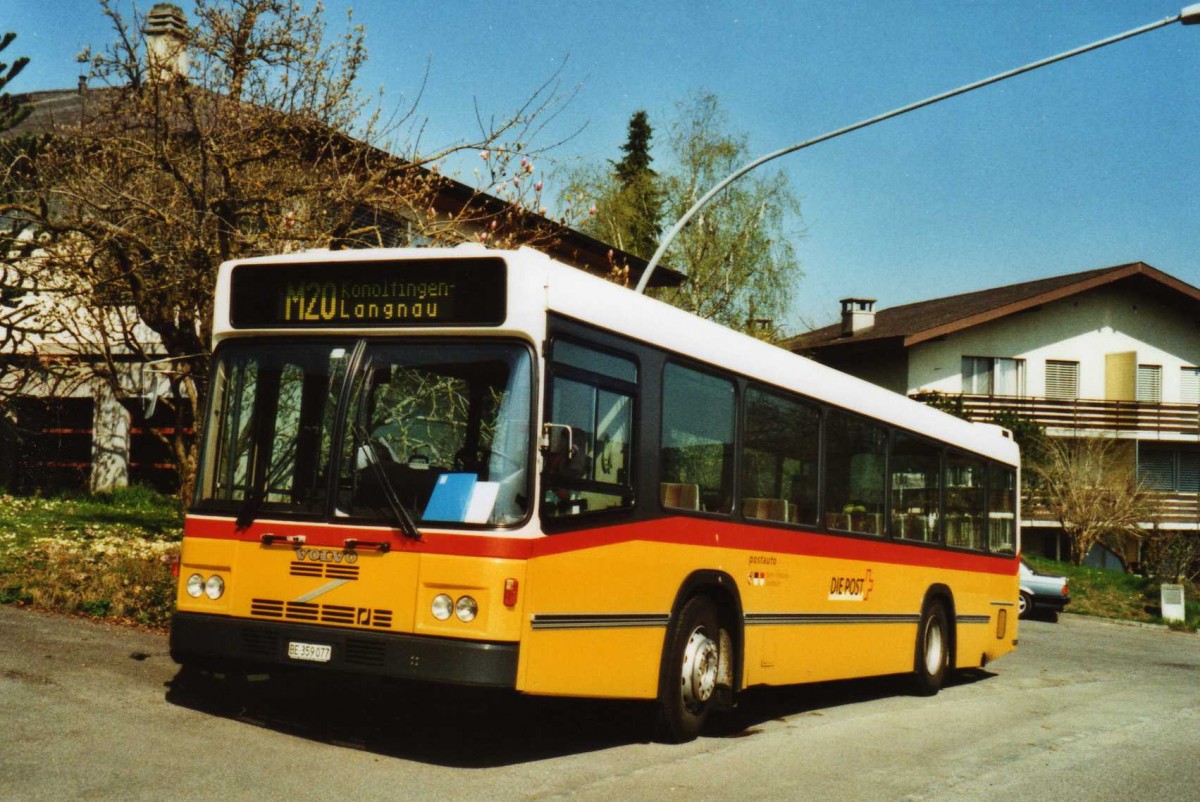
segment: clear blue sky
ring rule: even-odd
[[[805,275],[798,283],[792,325],[830,323],[845,295],[877,297],[879,307],[1138,260],[1200,286],[1200,28],[1175,25],[814,147],[781,160],[804,207],[796,247]],[[331,28],[340,30],[347,5],[366,29],[371,60],[364,87],[382,87],[394,102],[415,93],[427,61],[433,66],[421,111],[430,119],[423,141],[431,146],[469,139],[475,130],[474,103],[495,116],[511,110],[568,57],[562,82],[580,92],[544,139],[587,128],[538,166],[554,191],[554,171],[617,157],[631,112],[644,107],[663,138],[675,103],[697,88],[714,91],[756,156],[981,78],[1175,14],[1188,0],[858,2],[728,2],[631,0],[560,2],[442,0],[329,0]],[[79,69],[73,58],[85,45],[106,43],[109,30],[94,0],[2,0],[0,29],[19,33],[7,53],[34,59],[11,91],[74,87]]]

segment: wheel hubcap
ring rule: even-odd
[[[683,702],[688,708],[693,710],[707,702],[712,695],[716,684],[719,651],[716,643],[708,637],[704,629],[698,628],[692,632],[685,649],[682,668],[681,685]]]
[[[925,637],[925,665],[927,673],[932,676],[937,673],[943,664],[944,656],[944,648],[942,632],[935,619],[931,618],[927,623]]]

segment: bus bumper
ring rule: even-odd
[[[254,668],[268,670],[273,666],[350,672],[405,679],[487,687],[515,688],[519,645],[511,642],[483,642],[260,621],[191,613],[175,613],[170,632],[170,655],[177,663],[215,669]],[[316,662],[289,658],[289,643],[319,644],[332,647],[328,661]]]

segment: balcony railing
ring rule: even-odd
[[[1152,433],[1200,437],[1200,404],[1135,402],[1086,399],[1071,400],[1037,397],[965,395],[939,395],[941,406],[962,404],[962,411],[972,420],[990,422],[1003,413],[1010,413],[1031,419],[1045,428],[1074,430],[1083,433]],[[917,400],[929,400],[929,395],[916,394]]]
[[[1200,494],[1194,493],[1165,492],[1151,491],[1157,508],[1157,515],[1142,523],[1143,528],[1152,528],[1156,525],[1167,528],[1184,526],[1184,528],[1200,528]],[[1045,507],[1035,503],[1027,503],[1022,512],[1024,520],[1038,522],[1055,522],[1054,515]]]
[[[1200,496],[1195,493],[1180,493],[1162,492],[1155,494],[1159,507],[1159,523],[1165,525],[1185,523],[1200,524]]]

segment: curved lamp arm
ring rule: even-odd
[[[1186,25],[1200,24],[1200,2],[1186,7],[1178,14],[1150,24],[1027,64],[861,121],[814,138],[764,155],[743,166],[716,184],[685,212],[666,234],[648,263],[635,289],[636,293],[643,293],[648,284],[653,271],[676,236],[690,221],[693,216],[728,185],[743,175],[772,160],[834,138],[936,103],[1111,44],[1179,22]]]

